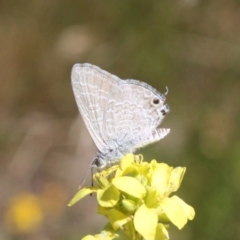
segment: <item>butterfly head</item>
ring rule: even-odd
[[[107,161],[105,161],[101,158],[102,157],[98,155],[92,160],[91,167],[94,168],[95,168],[101,171],[101,170],[105,169],[107,165],[106,162]]]

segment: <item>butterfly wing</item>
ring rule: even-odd
[[[104,117],[109,99],[110,99],[113,92],[116,92],[116,88],[118,88],[119,78],[95,66],[85,63],[87,64],[75,64],[72,69],[71,79],[72,81],[72,86],[75,98],[80,112],[84,122],[92,138],[100,152],[103,152],[108,146],[106,139],[106,134],[104,130]]]
[[[165,95],[159,93],[156,89],[145,83],[135,80],[122,80],[115,76],[97,67],[90,64],[74,64],[72,71],[72,85],[76,101],[80,112],[87,128],[99,151],[103,153],[112,150],[116,150],[120,152],[125,153],[133,151],[137,148],[159,140],[165,136],[170,131],[163,129],[156,129],[161,122],[164,116],[169,110],[168,106],[164,104],[165,100]]]

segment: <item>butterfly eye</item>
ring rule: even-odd
[[[160,102],[160,100],[158,98],[154,97],[151,101],[151,105],[156,106],[158,106]]]

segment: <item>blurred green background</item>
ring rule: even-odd
[[[124,79],[128,78],[141,80],[150,84],[164,93],[166,85],[169,89],[167,101],[171,109],[162,126],[171,128],[171,133],[163,140],[140,151],[148,161],[154,158],[174,166],[187,166],[187,171],[180,190],[176,194],[196,209],[196,218],[180,231],[171,225],[170,232],[171,239],[197,240],[204,239],[219,240],[240,239],[240,140],[238,132],[240,113],[240,0],[213,0],[111,1],[41,0],[39,1],[0,1],[0,182],[1,186],[0,203],[0,239],[25,240],[42,240],[79,239],[87,234],[98,233],[107,221],[96,214],[96,202],[93,197],[87,197],[69,209],[66,205],[75,193],[95,153],[95,147],[79,115],[70,84],[70,73],[72,64],[88,62],[96,65]],[[86,184],[92,183],[90,175]]]

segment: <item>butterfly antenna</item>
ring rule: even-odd
[[[92,163],[88,168],[86,173],[81,183],[82,184],[80,184],[78,189],[81,189],[86,180],[88,174],[90,170],[91,168],[92,170]]]

